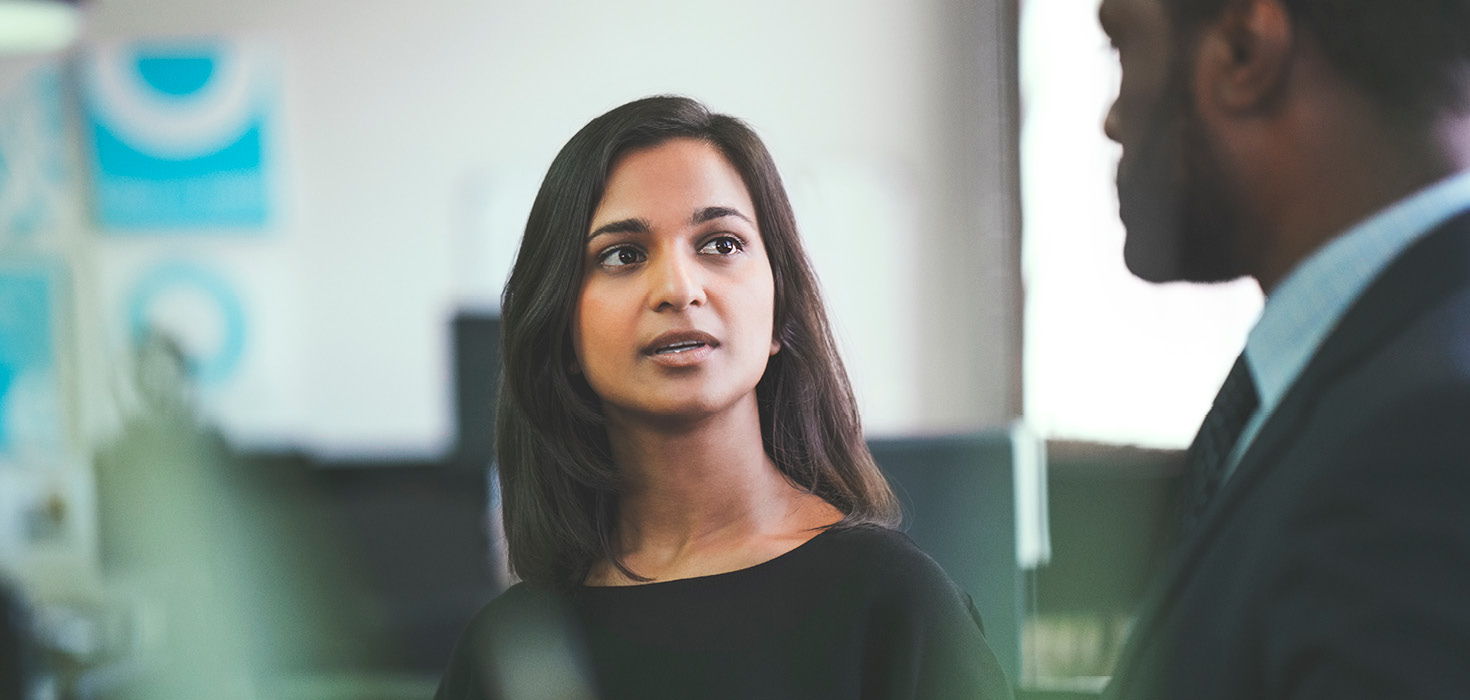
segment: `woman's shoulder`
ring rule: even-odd
[[[900,554],[915,552],[922,553],[919,549],[905,533],[891,527],[870,523],[841,524],[832,525],[825,535],[832,540],[841,542],[849,546],[865,548],[876,552]]]
[[[968,608],[968,598],[936,561],[921,549],[904,532],[878,525],[862,524],[835,528],[823,535],[824,544],[814,555],[811,564],[853,584],[860,582],[873,595],[911,600],[924,599],[948,607],[958,604]]]
[[[471,617],[462,634],[459,644],[470,650],[482,650],[504,645],[506,635],[521,635],[536,631],[549,632],[567,628],[569,623],[568,609],[564,593],[548,588],[517,582],[484,605]]]
[[[844,559],[874,573],[910,576],[918,575],[922,580],[938,577],[947,581],[948,577],[937,562],[921,549],[903,532],[885,526],[870,524],[858,524],[846,526],[837,526],[824,535],[827,541],[825,549],[828,556]]]
[[[531,658],[530,667],[564,678],[579,678],[580,669],[575,662],[579,653],[576,628],[566,609],[564,595],[550,589],[517,583],[486,604],[473,616],[456,644],[436,696],[436,700],[487,700],[505,696],[494,688],[520,687],[526,673],[522,663]],[[528,640],[535,641],[528,648]]]
[[[969,595],[953,582],[941,566],[902,532],[882,526],[860,525],[831,531],[828,546],[842,552],[842,558],[855,563],[845,576],[847,589],[861,588],[860,601],[874,645],[889,649],[893,658],[922,658],[928,668],[887,668],[883,673],[927,687],[917,697],[1010,697],[1005,678],[984,637],[984,624]]]
[[[552,589],[519,582],[511,586],[480,608],[470,619],[463,631],[459,645],[466,651],[474,653],[501,646],[513,642],[513,638],[535,633],[552,633],[567,629],[570,622],[565,594]]]
[[[469,624],[470,628],[508,624],[517,621],[527,621],[559,613],[566,606],[564,593],[545,587],[532,585],[525,582],[516,582],[487,603],[474,615]]]

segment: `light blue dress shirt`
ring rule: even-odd
[[[1232,474],[1249,445],[1319,347],[1352,304],[1389,264],[1414,242],[1460,212],[1470,209],[1470,170],[1431,185],[1360,222],[1313,253],[1290,272],[1267,299],[1260,316],[1247,339],[1244,354],[1260,398],[1259,406],[1247,423],[1226,464],[1225,476]]]

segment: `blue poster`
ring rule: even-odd
[[[60,401],[55,348],[56,275],[50,268],[38,265],[0,265],[0,457],[16,453],[18,447],[53,446],[59,442],[61,430]]]
[[[237,44],[222,42],[155,42],[134,44],[92,53],[85,64],[84,125],[90,138],[97,224],[107,231],[128,233],[168,230],[191,233],[260,231],[270,216],[269,154],[266,146],[273,84],[261,55]]]
[[[56,63],[42,63],[0,96],[0,247],[29,243],[56,228],[59,213],[66,205],[63,128],[61,104],[61,71]]]
[[[218,385],[234,377],[247,350],[247,319],[245,305],[233,283],[225,273],[202,264],[183,261],[169,261],[154,266],[142,274],[127,296],[127,322],[135,346],[143,342],[149,333],[164,333],[182,345],[191,379],[201,385]],[[218,329],[218,335],[209,342],[197,342],[201,329]],[[190,313],[177,313],[182,308]]]

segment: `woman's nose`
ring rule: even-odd
[[[650,298],[650,306],[654,311],[672,310],[679,311],[691,306],[704,305],[706,298],[704,285],[698,262],[687,255],[675,253],[660,255],[653,267],[652,287]]]

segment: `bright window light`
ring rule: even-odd
[[[1103,135],[1102,122],[1119,84],[1116,59],[1096,20],[1097,0],[1028,0],[1022,3],[1020,61],[1023,112],[1021,146],[1023,227],[1022,271],[1025,288],[1023,377],[1025,417],[1047,438],[1171,448],[1187,446],[1260,310],[1262,297],[1256,284],[1249,279],[1221,285],[1151,284],[1133,278],[1124,266],[1113,174],[1120,149]]]

